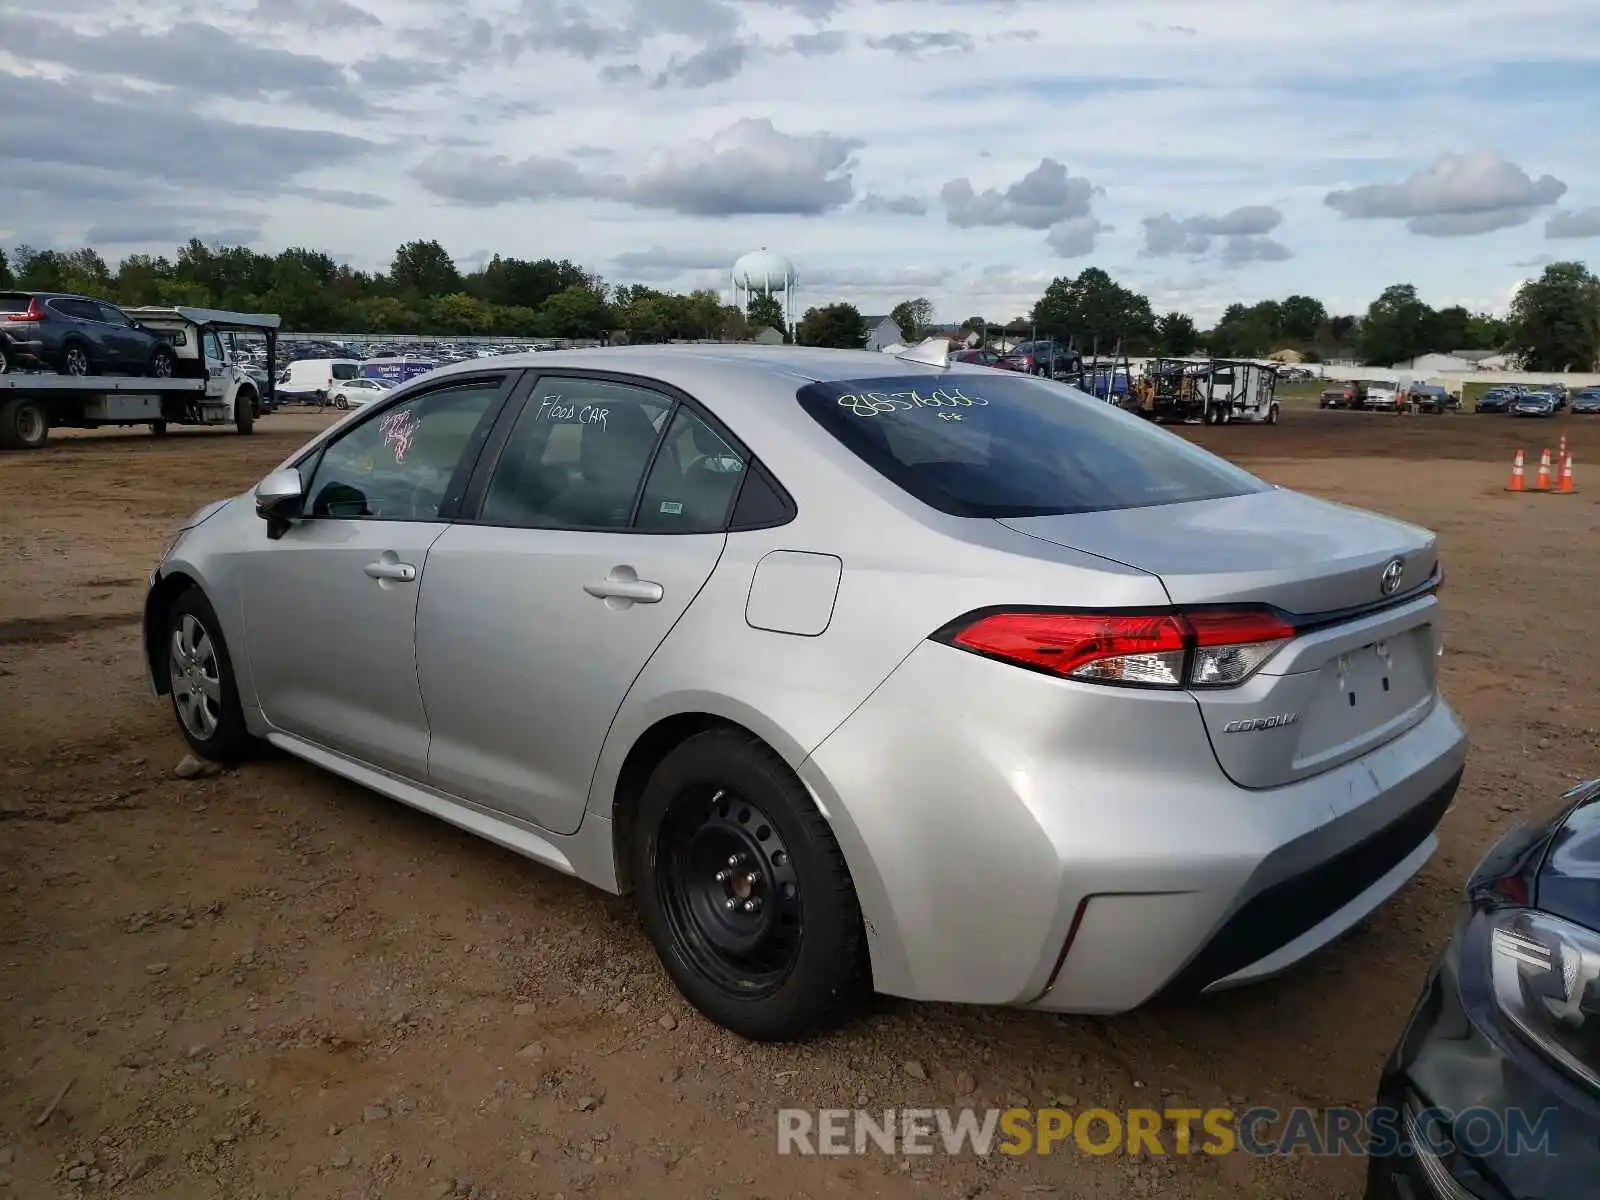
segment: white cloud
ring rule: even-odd
[[[1554,204],[1567,192],[1567,184],[1547,173],[1535,181],[1527,172],[1492,150],[1459,154],[1442,153],[1431,166],[1413,174],[1398,184],[1375,184],[1330,192],[1325,202],[1348,219],[1401,219],[1414,234],[1432,237],[1464,237],[1522,225],[1532,220],[1537,210]]]
[[[171,252],[176,232],[248,234],[261,247],[309,243],[366,266],[384,266],[400,241],[436,236],[464,262],[476,252],[573,258],[621,280],[634,270],[661,287],[722,280],[718,264],[765,244],[795,259],[809,303],[849,297],[886,310],[900,288],[932,297],[942,317],[1018,316],[1054,276],[1095,265],[1204,321],[1228,303],[1305,290],[1349,312],[1393,282],[1411,280],[1430,298],[1499,295],[1515,263],[1594,235],[1600,164],[1587,150],[1585,78],[1600,64],[1600,11],[1585,0],[1523,0],[1511,22],[1500,0],[1359,0],[1287,7],[1278,0],[1146,0],[1138,6],[1017,0],[1003,7],[947,0],[467,0],[449,10],[406,0],[222,0],[196,13],[187,0],[62,0],[8,24],[0,49],[0,218],[7,241],[73,245],[91,232],[133,239],[107,249]],[[1161,270],[1197,256],[1196,274],[1165,278]]]

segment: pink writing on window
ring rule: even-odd
[[[403,464],[406,453],[409,449],[418,427],[411,420],[411,410],[401,409],[382,418],[380,424],[385,444],[392,448],[395,464]]]

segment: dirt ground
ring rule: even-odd
[[[776,1154],[776,1109],[1020,1104],[1098,1107],[1363,1105],[1448,924],[1460,882],[1480,852],[1525,809],[1600,771],[1600,646],[1592,621],[1599,590],[1600,418],[1408,417],[1291,410],[1280,427],[1193,430],[1196,437],[1273,481],[1394,514],[1439,530],[1448,574],[1444,689],[1473,731],[1469,772],[1426,872],[1362,930],[1281,981],[1111,1020],[880,1001],[849,1028],[805,1047],[745,1045],[699,1018],[673,993],[627,905],[285,757],[190,782],[173,777],[184,750],[169,708],[143,692],[136,625],[144,580],[169,526],[210,498],[248,488],[324,418],[276,413],[248,440],[227,432],[66,434],[41,453],[0,456],[0,1179],[0,1196],[297,1197],[1016,1197],[1338,1198],[1359,1196],[1364,1164],[1347,1159],[1087,1155],[794,1158]],[[1512,449],[1538,450],[1565,432],[1573,439],[1580,495],[1514,497],[1503,492]]]

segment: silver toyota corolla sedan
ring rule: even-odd
[[[338,422],[242,496],[203,508],[176,534],[151,578],[144,619],[148,669],[197,754],[226,762],[262,741],[609,891],[633,893],[667,972],[709,1018],[753,1039],[798,1038],[841,1016],[865,987],[903,997],[1115,1014],[1164,995],[1226,987],[1278,973],[1364,919],[1426,862],[1463,770],[1466,736],[1437,689],[1440,566],[1429,531],[1274,487],[1136,416],[1039,377],[862,352],[733,345],[535,353],[466,363],[417,378]]]

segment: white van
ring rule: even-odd
[[[305,359],[289,363],[279,375],[275,391],[280,401],[324,402],[332,388],[338,383],[357,378],[360,374],[361,362],[355,359]]]

